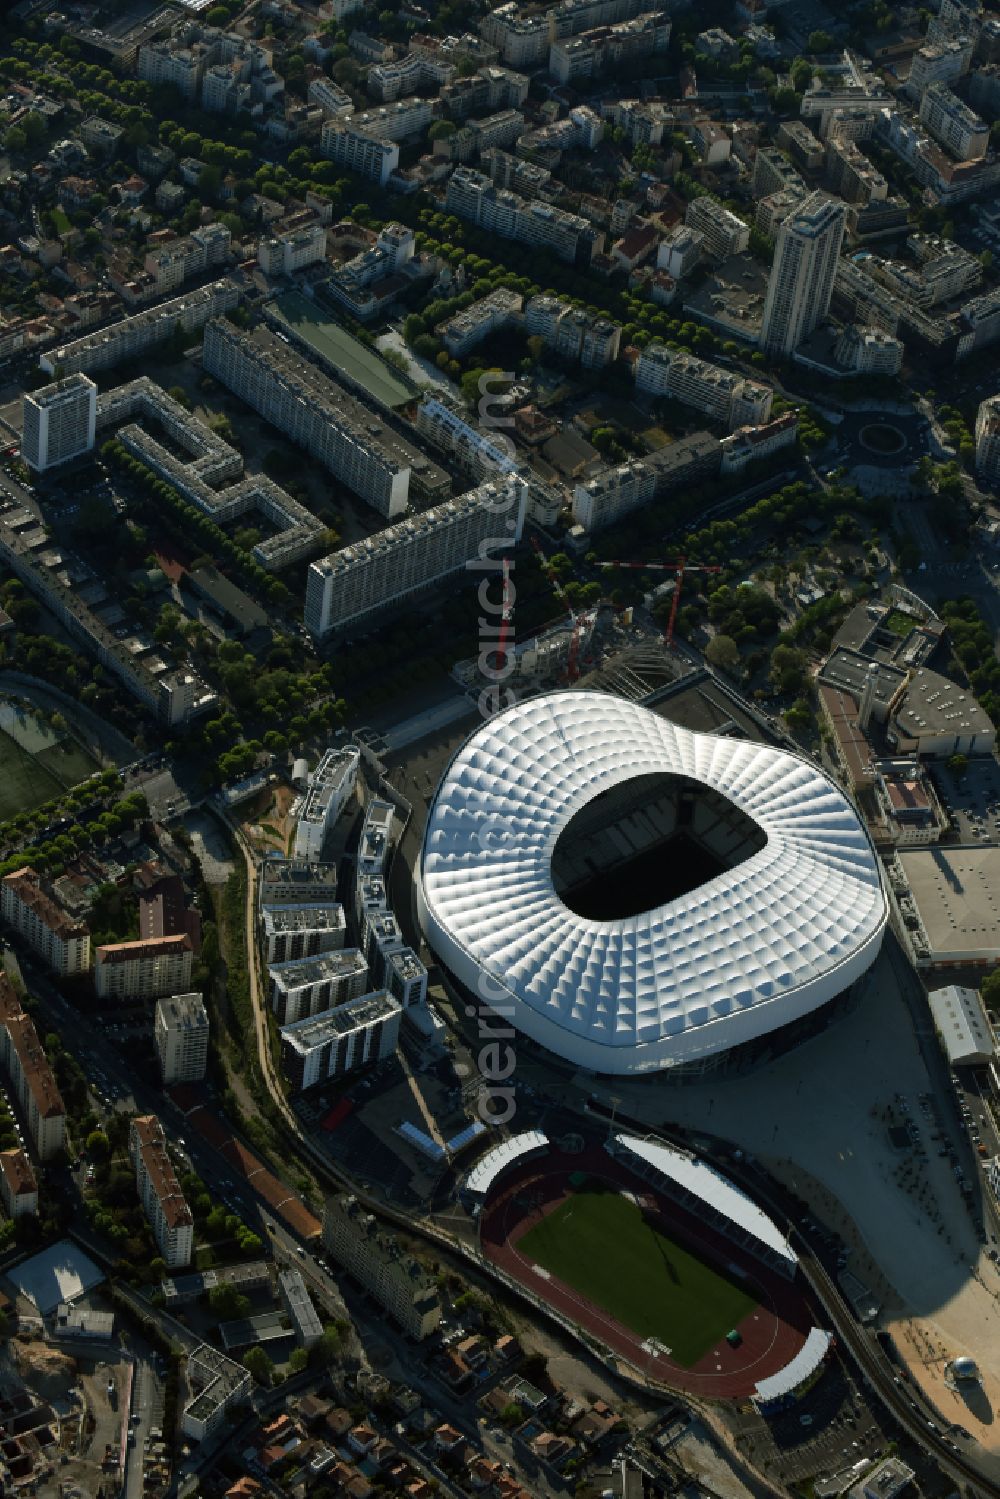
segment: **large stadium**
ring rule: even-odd
[[[878,862],[861,822],[846,796],[810,762],[775,747],[685,730],[641,706],[601,692],[561,691],[516,704],[479,727],[451,760],[430,806],[416,881],[418,910],[427,941],[452,978],[550,1053],[599,1074],[630,1074],[699,1065],[803,1019],[853,986],[876,960],[888,914]]]

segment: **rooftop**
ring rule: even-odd
[[[270,965],[269,972],[273,983],[285,992],[331,980],[338,981],[365,970],[367,966],[363,955],[358,948],[348,948],[304,959],[298,959]]]

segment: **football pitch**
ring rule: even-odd
[[[570,1196],[518,1241],[517,1250],[643,1339],[653,1337],[668,1348],[679,1366],[690,1369],[758,1304],[756,1298],[649,1225],[636,1203],[612,1190],[583,1190]]]

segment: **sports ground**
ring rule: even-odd
[[[643,1339],[652,1337],[669,1348],[678,1363],[689,1368],[742,1321],[758,1304],[745,1286],[732,1282],[659,1230],[644,1214],[635,1199],[613,1190],[584,1190],[572,1194],[519,1239],[519,1251],[590,1301],[605,1308],[616,1319]]]
[[[799,1289],[713,1228],[662,1195],[597,1145],[571,1155],[552,1148],[546,1157],[527,1160],[505,1172],[485,1201],[478,1224],[483,1254],[553,1309],[644,1374],[671,1388],[716,1398],[746,1398],[758,1381],[783,1369],[802,1348],[814,1319]]]

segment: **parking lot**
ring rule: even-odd
[[[929,772],[953,832],[961,843],[983,843],[1000,844],[1000,765],[993,756],[969,759],[965,771],[957,773],[942,762],[934,764]]]

